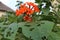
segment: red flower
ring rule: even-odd
[[[33,9],[33,7],[35,12],[39,12],[40,11],[37,5],[31,2],[26,2],[30,7],[33,6],[32,10]]]
[[[21,14],[17,8],[16,12],[16,16],[22,15]]]
[[[35,12],[39,12],[40,11],[38,7],[36,6],[34,6],[34,8]]]
[[[33,12],[39,12],[40,11],[37,5],[31,2],[27,2],[23,4],[20,4],[20,8],[16,10],[16,16],[23,15],[21,14],[31,15],[35,13]],[[26,21],[32,21],[32,18],[28,16],[25,16],[24,19]]]
[[[27,2],[25,3],[20,5],[20,9],[18,10],[16,10],[16,15],[18,16],[24,13],[29,14],[27,15],[31,15],[35,12],[39,12],[40,11],[38,7],[36,7],[38,6],[31,2]],[[29,9],[27,6],[26,5],[30,6],[29,7]],[[30,8],[31,7],[32,5],[32,8]]]
[[[17,8],[16,12],[16,16],[22,15],[25,11],[26,13],[26,7],[22,7],[18,10]]]
[[[25,15],[23,19],[28,22],[31,22],[32,20],[32,18],[26,15],[26,17]]]
[[[35,11],[28,8],[26,14],[28,15],[32,15],[34,12]]]
[[[36,6],[34,3],[30,2],[25,2],[30,6]]]

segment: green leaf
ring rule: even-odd
[[[53,32],[51,32],[48,38],[48,40],[60,40],[60,35],[57,34]]]
[[[45,21],[41,21],[42,24],[41,24],[40,28],[38,28],[40,33],[40,37],[44,37],[44,36],[48,37],[49,33],[52,31],[54,24],[53,22]]]
[[[5,30],[9,25],[3,25],[3,23],[0,23],[0,34],[2,34],[2,36]]]
[[[43,21],[39,22],[27,23],[23,26],[22,27],[22,31],[25,36],[34,40],[42,40],[42,36],[43,38],[44,36],[48,37],[49,33],[52,31],[54,24],[53,22],[47,21]]]
[[[15,36],[17,32],[18,28],[18,24],[17,23],[13,23],[11,24],[10,24],[8,28],[4,31],[4,38],[10,39],[11,40],[15,40]]]
[[[50,9],[48,8],[44,8],[42,9],[43,15],[48,15],[50,13]]]

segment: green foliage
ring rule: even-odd
[[[37,23],[39,22],[35,22],[27,24],[26,23],[23,27],[22,25],[22,31],[25,36],[34,40],[42,40],[42,37],[45,37],[43,36],[48,37],[49,36],[51,32],[54,25],[54,23],[49,21],[40,21],[42,22]]]
[[[4,38],[6,38],[11,40],[15,40],[15,36],[17,32],[18,28],[18,27],[17,23],[13,23],[11,24],[10,24],[8,28],[4,31]]]
[[[43,11],[43,15],[48,15],[50,13],[50,9],[48,8],[47,8],[40,9]]]
[[[17,23],[13,23],[9,25],[6,25],[0,24],[1,29],[0,29],[4,38],[12,40],[15,40],[15,36],[17,32],[18,28],[18,27]],[[5,29],[4,30],[4,28],[5,28]]]
[[[40,4],[41,2],[41,0],[35,0],[35,2]]]
[[[39,9],[44,13],[40,15],[33,14],[32,19],[33,17],[33,22],[28,23],[30,22],[25,22],[23,19],[23,15],[17,17],[14,12],[7,12],[7,15],[0,18],[0,40],[60,40],[60,26],[56,25],[59,23],[60,25],[60,9],[56,12],[57,11],[50,12],[49,6],[50,8],[51,4],[50,0],[35,0],[35,2],[39,4],[38,7],[39,5]],[[44,2],[48,3],[45,5],[48,5],[44,8],[42,8],[42,4],[40,3]],[[23,2],[17,2],[19,3],[15,6],[21,5],[19,4]],[[57,7],[60,8],[60,5]],[[18,35],[18,36],[15,35],[19,34]]]
[[[51,32],[51,33],[48,38],[48,40],[60,40],[60,35],[59,35],[55,33]]]

